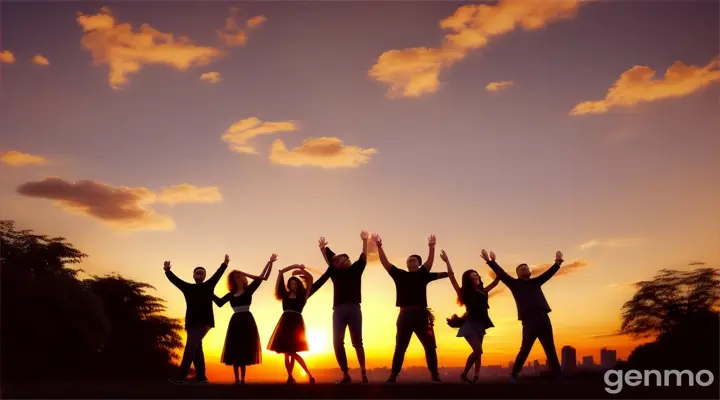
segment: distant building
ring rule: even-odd
[[[584,356],[582,359],[582,366],[586,368],[590,368],[594,366],[594,363],[593,356]]]
[[[615,367],[617,360],[616,350],[611,350],[603,347],[600,351],[600,359],[601,365],[603,369],[611,369]]]
[[[577,364],[576,353],[576,349],[570,346],[564,346],[561,350],[561,357],[562,359],[561,364],[563,372],[570,372],[575,371]]]

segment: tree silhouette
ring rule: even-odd
[[[661,270],[652,281],[643,281],[636,284],[638,289],[632,299],[625,303],[623,307],[621,331],[636,338],[644,338],[659,335],[670,331],[690,318],[694,317],[697,312],[715,312],[720,304],[720,270],[709,268],[703,268],[690,271]]]
[[[0,370],[2,381],[60,379],[95,379],[114,380],[128,378],[165,378],[173,367],[174,350],[181,346],[179,331],[182,327],[177,320],[166,318],[160,314],[164,311],[163,300],[145,293],[149,289],[154,289],[150,285],[125,279],[117,275],[93,278],[82,281],[77,278],[79,270],[67,267],[81,262],[87,255],[76,249],[63,238],[54,238],[36,234],[29,230],[17,230],[13,221],[0,221],[0,287],[2,298],[0,305],[0,333],[1,337]]]
[[[655,337],[654,341],[637,347],[628,358],[628,367],[636,369],[689,369],[695,371],[707,369],[717,373],[720,362],[720,315],[717,310],[720,303],[720,271],[712,268],[704,268],[691,271],[662,270],[652,281],[638,282],[638,289],[633,298],[624,304],[623,309],[621,331],[635,338]]]

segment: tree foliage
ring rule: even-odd
[[[654,337],[670,331],[694,316],[699,312],[716,311],[720,305],[720,270],[709,268],[702,268],[691,271],[661,270],[652,281],[643,281],[636,284],[638,289],[633,298],[624,304],[622,311],[622,322],[621,331],[636,338]]]
[[[631,354],[628,360],[629,366],[634,369],[689,369],[695,371],[706,368],[717,373],[720,362],[720,315],[717,310],[720,303],[720,271],[712,268],[703,268],[690,271],[661,270],[652,281],[638,282],[638,289],[633,298],[624,304],[622,318],[622,332],[636,338],[655,337],[654,341],[638,346]]]
[[[162,299],[147,294],[153,287],[145,283],[129,280],[117,275],[78,280],[78,269],[68,268],[88,257],[63,238],[53,238],[26,230],[18,230],[12,221],[0,221],[0,256],[2,263],[0,274],[0,287],[2,298],[0,305],[0,326],[2,342],[1,362],[2,381],[15,380],[70,379],[153,379],[165,377],[173,367],[174,351],[181,346],[179,332],[182,327],[178,321],[161,315],[165,308]]]

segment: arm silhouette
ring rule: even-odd
[[[423,267],[429,271],[431,270],[434,263],[435,251],[435,246],[436,240],[435,235],[430,235],[429,240],[428,238],[429,253],[425,263],[424,263],[422,267]]]
[[[378,250],[379,258],[385,270],[386,270],[389,274],[392,268],[392,265],[388,260],[385,254],[384,250],[382,246],[382,240],[379,235],[375,234],[374,236],[373,234],[373,239],[375,242]]]
[[[490,284],[483,289],[484,293],[488,293],[497,286],[500,281],[500,280],[497,276]]]
[[[452,285],[457,295],[461,297],[461,288],[456,279],[451,264],[447,255],[444,250],[441,250],[440,258],[445,262],[447,268],[447,272],[450,279]]]
[[[224,261],[215,273],[209,278],[207,282],[214,287],[218,282],[228,267],[228,264],[230,260],[229,256],[226,253]]]
[[[221,307],[229,301],[230,301],[232,296],[233,296],[233,293],[227,293],[226,295],[221,298],[220,298],[214,294],[213,295],[213,300],[217,307]]]
[[[558,251],[556,253],[556,258],[554,264],[546,271],[537,277],[531,279],[532,281],[537,283],[541,285],[545,283],[560,270],[560,265],[564,262],[562,252]]]

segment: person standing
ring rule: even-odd
[[[336,254],[327,246],[327,242],[323,236],[318,241],[320,249],[328,265],[326,272],[314,283],[310,293],[311,297],[328,279],[332,280],[334,288],[333,297],[333,346],[337,362],[343,374],[343,379],[337,383],[350,383],[352,380],[349,374],[348,363],[344,345],[345,329],[349,327],[352,345],[355,349],[361,371],[363,383],[368,383],[365,365],[365,355],[362,338],[361,283],[361,278],[367,263],[368,232],[362,230],[360,237],[363,243],[362,252],[357,260],[352,264],[347,254]]]
[[[556,378],[560,377],[561,369],[554,341],[552,325],[549,316],[551,310],[541,288],[559,269],[564,260],[562,252],[557,250],[554,265],[537,277],[531,278],[531,271],[527,264],[521,264],[516,267],[517,279],[510,276],[497,264],[495,254],[482,249],[481,255],[496,275],[510,290],[515,300],[518,313],[518,318],[522,323],[522,344],[515,360],[511,374],[511,382],[515,382],[534,344],[535,340],[539,339],[546,355],[548,367]]]
[[[221,298],[214,296],[214,300],[217,306],[221,307],[229,301],[234,313],[230,320],[222,353],[221,360],[224,364],[233,366],[236,385],[245,383],[246,369],[248,365],[260,364],[262,359],[261,347],[257,324],[250,310],[253,295],[263,281],[268,280],[273,264],[277,259],[277,255],[273,253],[259,277],[237,270],[231,271],[228,276],[228,293]],[[248,278],[253,279],[252,283],[248,284]]]
[[[448,277],[447,272],[435,273],[430,272],[434,260],[435,236],[431,235],[428,242],[429,255],[425,265],[419,255],[410,255],[406,262],[407,270],[401,270],[389,262],[382,246],[382,239],[376,234],[372,237],[377,246],[380,260],[384,268],[390,275],[396,285],[396,306],[400,308],[397,323],[396,343],[393,357],[391,374],[387,382],[394,383],[402,368],[405,354],[413,333],[418,337],[424,349],[428,368],[433,382],[441,382],[439,375],[434,328],[434,316],[427,306],[427,284],[435,280]]]
[[[267,348],[279,354],[284,354],[286,370],[288,375],[287,384],[295,383],[292,373],[295,362],[299,363],[308,376],[310,384],[315,384],[315,379],[310,372],[304,360],[298,353],[309,350],[306,334],[306,329],[302,313],[312,287],[313,277],[305,269],[304,265],[292,265],[279,271],[276,286],[275,295],[276,299],[282,301],[283,312],[273,332]],[[286,287],[283,273],[297,268],[289,279]],[[298,275],[306,282],[304,286]]]
[[[500,282],[497,278],[485,288],[477,270],[467,270],[462,275],[460,285],[456,279],[449,258],[443,249],[439,255],[446,264],[451,283],[457,295],[457,304],[466,307],[466,313],[462,316],[454,315],[446,320],[451,328],[458,328],[457,337],[463,337],[471,347],[472,351],[467,360],[464,371],[461,375],[461,380],[470,383],[476,383],[479,379],[479,374],[481,362],[483,340],[487,329],[494,327],[488,313],[489,306],[488,302],[489,292]],[[470,382],[467,375],[474,364],[474,379]]]
[[[206,270],[200,265],[193,270],[193,278],[196,283],[188,283],[177,277],[171,270],[171,264],[169,260],[164,262],[165,275],[176,287],[182,291],[186,301],[185,327],[187,335],[185,347],[177,378],[169,379],[173,384],[184,384],[192,363],[195,368],[197,383],[208,383],[206,372],[202,341],[210,329],[214,327],[213,300],[215,286],[226,270],[230,259],[226,253],[224,261],[215,273],[205,282]]]

